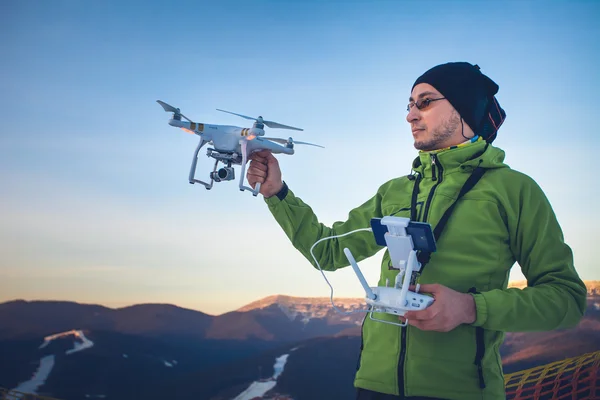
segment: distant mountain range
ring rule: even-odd
[[[345,399],[354,397],[352,384],[360,343],[360,326],[365,313],[341,314],[332,309],[329,298],[303,298],[278,295],[258,300],[234,311],[215,316],[166,304],[145,304],[117,309],[62,301],[12,301],[0,304],[0,387],[13,389],[41,372],[40,364],[52,364],[50,373],[36,392],[65,400],[91,398],[124,399],[233,399],[254,381],[273,386],[268,393],[285,393],[296,399]],[[588,281],[588,307],[585,317],[576,329],[537,333],[508,333],[502,350],[505,372],[512,372],[600,349],[600,281]],[[335,299],[335,306],[347,312],[361,310],[365,305],[363,299]],[[275,373],[274,361],[285,354],[285,368],[274,382],[268,380]],[[524,287],[524,283],[512,283],[513,287]]]
[[[319,336],[333,335],[361,323],[364,313],[357,313],[350,315],[339,314],[332,309],[328,298],[317,299],[297,298],[286,296],[272,296],[247,305],[238,310],[215,316],[166,304],[146,304],[116,309],[95,305],[89,305],[60,301],[28,301],[18,300],[0,304],[0,322],[6,322],[0,325],[0,340],[19,338],[22,339],[39,337],[76,328],[97,331],[107,331],[131,335],[160,338],[174,336],[182,338],[229,340],[296,341]],[[345,311],[352,311],[366,307],[362,299],[336,299],[336,307]]]

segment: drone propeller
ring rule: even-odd
[[[257,121],[255,122],[261,123],[271,128],[289,129],[292,130],[303,131],[303,129],[289,126],[281,124],[276,122],[264,120],[260,115],[258,118],[251,117],[236,113],[220,109],[216,109],[219,111],[235,115],[247,119]]]
[[[190,122],[192,122],[191,120],[181,113],[179,108],[176,108],[160,100],[157,100],[157,101],[163,108],[166,112],[172,112],[176,115],[179,115],[184,118]]]
[[[288,139],[276,138],[267,137],[263,137],[260,139],[267,140],[268,140],[283,144],[301,144],[314,146],[324,148],[324,146],[319,145],[311,143],[293,140],[290,136]]]

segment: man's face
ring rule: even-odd
[[[414,147],[419,150],[428,151],[444,148],[460,143],[461,139],[457,141],[457,133],[460,137],[460,127],[461,123],[459,115],[448,100],[442,99],[444,97],[432,86],[426,83],[422,83],[415,86],[409,99],[410,109],[406,118],[410,124],[412,133],[414,140]],[[421,106],[421,110],[416,106]]]

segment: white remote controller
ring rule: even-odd
[[[373,287],[369,287],[353,256],[348,248],[344,248],[344,252],[366,292],[366,302],[372,307],[372,311],[392,314],[402,316],[409,310],[423,310],[433,303],[434,299],[430,296],[408,290],[410,283],[410,278],[414,269],[414,263],[418,262],[414,251],[411,252],[408,258],[406,273],[401,287],[385,287],[381,286]]]
[[[408,291],[406,296],[403,300],[400,294],[400,290],[393,287],[371,287],[372,290],[376,297],[376,299],[374,300],[367,298],[366,303],[373,307],[373,311],[378,312],[393,314],[400,316],[404,316],[405,312],[411,310],[423,310],[433,303],[434,299],[430,296],[419,293]]]
[[[396,217],[384,217],[381,221],[382,225],[386,225],[388,230],[384,237],[391,259],[393,267],[399,270],[394,286],[390,287],[386,286],[369,287],[353,256],[348,248],[344,248],[344,252],[366,293],[366,302],[370,307],[370,317],[374,320],[394,325],[407,326],[407,319],[403,323],[399,323],[373,318],[373,312],[384,313],[400,316],[404,316],[406,311],[417,310],[424,310],[434,302],[434,298],[420,293],[414,292],[409,290],[411,282],[413,271],[419,272],[422,266],[417,259],[417,255],[411,235],[407,234],[406,229],[410,221],[406,218]]]

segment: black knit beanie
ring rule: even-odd
[[[416,80],[412,88],[421,83],[428,83],[441,93],[452,105],[472,130],[489,142],[493,141],[500,126],[503,122],[506,115],[494,96],[499,91],[499,86],[488,77],[480,72],[479,66],[464,62],[453,62],[436,66],[427,71]]]

